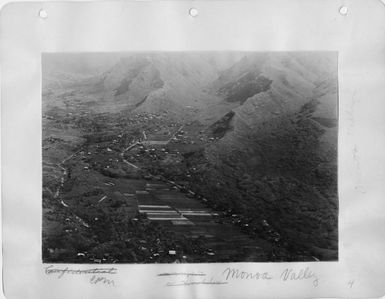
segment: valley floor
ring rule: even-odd
[[[170,139],[168,144],[159,146],[133,139],[128,144],[122,140],[122,134],[115,134],[113,141],[90,143],[82,146],[61,161],[57,166],[62,175],[57,177],[56,192],[45,192],[43,223],[43,262],[100,263],[139,263],[202,262],[254,262],[302,260],[314,261],[318,259],[309,253],[296,251],[291,252],[282,247],[283,242],[279,233],[274,230],[274,223],[270,224],[265,220],[256,225],[242,215],[236,213],[230,208],[218,207],[213,200],[191,190],[184,180],[190,176],[185,166],[179,165],[178,169],[185,174],[179,175],[175,174],[175,181],[158,173],[152,167],[162,161],[171,160],[174,164],[183,149],[190,148],[190,142],[184,142],[188,137]],[[50,189],[45,185],[44,190]],[[209,138],[206,142],[212,142]]]

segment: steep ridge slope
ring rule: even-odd
[[[337,126],[337,75],[335,70],[336,58],[333,53],[320,55],[296,54],[261,54],[247,56],[220,76],[214,84],[217,91],[223,94],[223,90],[231,88],[225,92],[224,100],[229,101],[227,95],[231,94],[235,86],[243,86],[246,73],[252,81],[261,76],[272,81],[270,87],[257,91],[247,99],[239,98],[239,106],[233,109],[234,113],[231,129],[216,142],[206,149],[206,155],[213,166],[211,174],[220,177],[224,181],[222,185],[234,187],[244,179],[249,182],[247,195],[238,197],[239,202],[233,205],[239,212],[249,214],[252,210],[246,206],[258,206],[258,213],[273,223],[276,230],[293,246],[305,248],[321,259],[335,259],[337,252]]]
[[[175,117],[191,119],[195,117],[205,110],[208,105],[218,104],[222,99],[215,94],[211,93],[207,86],[216,79],[220,70],[228,65],[231,61],[224,62],[222,56],[219,60],[215,54],[203,55],[199,53],[158,53],[155,54],[149,53],[124,58],[107,72],[104,79],[104,87],[108,90],[118,90],[119,95],[115,93],[114,98],[115,103],[130,105],[136,104],[135,110],[139,112],[142,111],[154,113],[166,111]]]

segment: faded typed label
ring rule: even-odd
[[[286,268],[280,271],[273,272],[265,271],[248,271],[235,267],[227,267],[220,272],[213,275],[209,275],[202,272],[188,272],[162,273],[158,274],[158,277],[168,278],[165,284],[166,287],[175,286],[208,285],[228,285],[236,281],[252,281],[260,283],[271,281],[278,281],[287,284],[294,282],[298,282],[302,281],[306,283],[310,283],[314,287],[318,287],[320,282],[319,276],[309,267],[295,268]]]
[[[93,285],[97,285],[116,286],[113,278],[112,280],[112,276],[117,274],[117,268],[111,267],[98,267],[85,269],[81,269],[66,267],[55,267],[54,265],[50,265],[44,268],[45,274],[54,278],[61,279],[65,276],[89,276],[89,283]]]

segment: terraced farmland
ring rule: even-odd
[[[206,257],[202,257],[200,253],[190,257],[193,261],[225,261],[244,260],[249,258],[255,261],[263,260],[262,248],[270,245],[262,240],[252,239],[238,228],[230,224],[226,224],[220,223],[220,217],[218,213],[208,208],[196,199],[189,197],[182,193],[171,189],[170,184],[155,182],[148,182],[143,190],[136,190],[136,194],[138,202],[139,212],[146,215],[150,221],[157,222],[167,227],[167,229],[179,235],[189,239],[205,238],[205,243],[207,247]]]

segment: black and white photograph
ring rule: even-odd
[[[338,83],[337,52],[330,51],[280,52],[239,52],[235,51],[203,52],[116,52],[42,53],[42,168],[43,172],[42,201],[42,261],[46,263],[119,264],[267,262],[338,261],[338,195],[337,172],[338,110]]]

